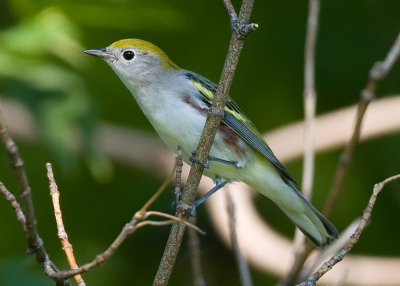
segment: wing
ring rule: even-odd
[[[276,157],[265,141],[262,138],[259,132],[234,101],[229,97],[226,104],[224,112],[223,122],[233,130],[244,140],[251,146],[271,162],[283,180],[289,185],[294,186],[295,182],[288,172]],[[186,71],[185,75],[190,81],[199,91],[198,98],[208,106],[211,106],[216,90],[216,85],[207,79],[199,75],[192,72]]]

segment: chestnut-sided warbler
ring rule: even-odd
[[[196,148],[205,123],[206,117],[216,91],[216,86],[209,80],[193,72],[182,69],[172,62],[162,50],[149,42],[137,39],[126,39],[115,42],[106,48],[85,50],[85,53],[102,58],[112,68],[132,94],[142,110],[158,134],[167,146],[176,151],[179,144],[182,148],[183,160],[189,163],[193,157],[192,153]],[[224,115],[210,152],[209,163],[203,174],[217,182],[213,192],[220,188],[230,181],[242,181],[249,185],[262,194],[274,201],[308,238],[318,246],[322,247],[338,236],[336,228],[306,200],[296,188],[294,181],[284,167],[275,156],[254,126],[233,100],[229,97],[224,111]]]

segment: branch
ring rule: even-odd
[[[143,213],[140,211],[138,211],[129,222],[125,225],[120,233],[117,237],[107,249],[103,252],[97,255],[92,261],[81,266],[75,269],[60,271],[49,275],[53,278],[62,278],[71,277],[88,271],[102,264],[111,257],[126,239],[138,229],[144,226],[149,225],[158,226],[162,226],[174,223],[181,223],[188,227],[192,228],[196,230],[202,234],[206,233],[194,225],[188,222],[169,214],[159,212],[155,211],[148,211]],[[164,217],[170,219],[166,221],[155,221],[145,220],[149,217],[154,215]]]
[[[238,17],[232,4],[230,0],[223,0],[224,4],[225,5],[227,10],[230,17],[231,27],[233,31],[243,39],[247,38],[247,36],[258,28],[258,24],[254,23],[250,23],[246,24],[247,23],[241,24],[239,22]]]
[[[27,229],[26,224],[26,219],[24,214],[21,209],[20,205],[17,201],[15,197],[5,186],[1,181],[0,183],[0,192],[4,195],[5,199],[9,202],[12,207],[13,208],[16,215],[17,219],[21,224],[24,232],[26,233]]]
[[[359,140],[362,124],[366,110],[369,104],[375,96],[375,92],[379,81],[383,79],[387,74],[399,55],[400,47],[400,33],[393,46],[389,52],[384,62],[376,62],[370,72],[370,78],[366,88],[362,91],[357,113],[357,118],[352,137],[341,155],[333,183],[328,195],[324,209],[324,213],[327,217],[331,214],[345,176],[347,172],[353,156],[355,147]],[[303,192],[309,199],[312,191],[312,181],[314,169],[314,125],[316,96],[314,84],[314,52],[318,21],[319,4],[319,0],[310,0],[308,24],[307,27],[306,52],[305,75],[305,107],[306,111],[305,128],[305,150],[303,180]],[[313,249],[308,244],[303,251],[296,253],[294,262],[287,276],[282,280],[280,285],[291,285],[296,281],[301,269]],[[296,230],[296,234],[300,233]]]
[[[303,95],[304,99],[305,125],[305,145],[303,167],[302,190],[305,197],[309,199],[311,198],[313,185],[314,171],[314,164],[315,150],[314,146],[315,134],[315,124],[316,102],[317,96],[315,88],[315,50],[318,27],[318,22],[320,6],[319,0],[309,0],[309,11],[307,25],[307,29],[305,49],[304,83],[304,91]]]
[[[214,139],[223,116],[225,103],[228,96],[229,91],[244,42],[244,38],[239,35],[235,32],[233,32],[228,52],[215,96],[207,117],[204,129],[203,129],[196,152],[196,160],[197,164],[192,165],[182,196],[182,205],[191,205],[194,201],[199,184],[204,168],[203,166],[206,161]],[[159,266],[153,285],[158,286],[167,285],[170,276],[176,259],[185,230],[184,224],[174,224],[171,229],[164,253]],[[254,0],[243,0],[238,19],[239,25],[246,25],[249,20],[253,6]],[[180,218],[187,219],[186,212],[178,206],[176,216]],[[230,1],[224,1],[225,4],[228,3],[229,7],[233,7]]]
[[[204,277],[201,263],[201,259],[200,240],[198,235],[193,229],[189,229],[189,245],[190,249],[193,275],[194,275],[194,286],[206,286],[206,282]],[[178,154],[176,158],[176,162],[177,166],[176,171],[176,181],[175,186],[176,204],[178,205],[181,200],[182,195],[181,193],[182,173],[183,163],[181,151],[181,146],[178,146]],[[196,216],[189,219],[191,223],[196,224]]]
[[[181,223],[197,231],[202,234],[206,233],[194,225],[188,222],[169,214],[156,211],[149,211],[147,210],[151,205],[161,194],[171,180],[175,171],[175,167],[170,175],[165,180],[160,187],[155,193],[144,205],[140,210],[136,212],[132,218],[123,228],[119,235],[105,251],[97,255],[92,261],[74,269],[50,273],[47,274],[54,279],[61,279],[74,276],[88,271],[102,264],[112,256],[129,235],[133,234],[138,228],[148,225],[161,226],[173,223]],[[151,216],[157,216],[167,218],[167,221],[151,221],[146,219]],[[48,178],[52,181],[53,179]]]
[[[326,201],[323,212],[327,217],[331,214],[338,197],[345,175],[346,175],[353,157],[354,151],[356,146],[359,141],[361,127],[368,104],[375,98],[375,93],[379,82],[387,75],[398,58],[400,53],[400,33],[399,33],[394,43],[383,62],[375,62],[369,73],[369,80],[366,87],[362,92],[358,106],[356,121],[352,137],[346,146],[340,157],[333,182]]]
[[[201,261],[201,256],[200,241],[198,233],[193,229],[191,227],[189,230],[189,235],[188,239],[189,239],[190,254],[192,265],[192,269],[194,277],[194,283],[192,283],[196,286],[207,286],[206,281],[204,277]],[[191,223],[195,224],[196,222],[196,217],[193,217],[190,219]]]
[[[17,183],[20,189],[20,203],[22,212],[25,217],[25,225],[24,230],[28,240],[27,253],[34,253],[37,261],[42,268],[47,273],[54,273],[58,271],[58,269],[50,259],[43,244],[43,241],[39,235],[35,216],[31,190],[28,180],[23,161],[19,153],[17,146],[9,134],[7,125],[0,109],[0,136],[7,153],[10,164],[16,177]],[[64,285],[62,286],[70,285],[68,280],[64,279],[54,279],[57,285]]]
[[[303,94],[305,119],[304,138],[304,154],[303,165],[302,188],[302,193],[307,199],[311,200],[313,187],[315,159],[315,124],[316,104],[317,96],[315,86],[315,49],[319,22],[320,0],[309,0],[309,5],[305,45],[304,66],[304,89]],[[304,245],[305,241],[304,236],[296,227],[294,242],[295,256],[294,261],[288,273],[279,283],[279,285],[293,285],[295,282],[306,260],[313,248],[308,242]]]
[[[182,223],[201,234],[205,236],[206,232],[202,230],[192,223],[185,220],[183,220],[175,216],[169,214],[156,211],[149,211],[145,213],[144,219],[148,218],[150,216],[155,215],[157,216],[169,218],[171,221],[175,222]]]
[[[71,277],[88,271],[102,264],[112,256],[129,235],[133,233],[138,229],[138,225],[141,221],[135,218],[135,215],[131,220],[131,221],[126,224],[125,225],[120,233],[117,237],[107,249],[103,252],[97,255],[92,261],[81,266],[75,269],[68,270],[57,272],[52,274],[51,277],[56,278],[62,278]]]
[[[177,154],[176,159],[176,168],[175,181],[174,192],[176,200],[175,201],[176,205],[180,204],[179,203],[182,199],[181,184],[182,186],[182,177],[183,163],[181,146],[178,146]]]
[[[244,286],[251,286],[253,285],[248,265],[247,261],[241,252],[238,241],[236,229],[235,205],[230,194],[230,189],[228,189],[226,193],[227,210],[228,214],[229,224],[229,231],[231,244],[234,250],[237,262],[240,275],[241,285]]]
[[[311,286],[316,285],[316,281],[320,278],[331,269],[347,255],[349,251],[353,248],[358,241],[364,229],[368,222],[370,217],[378,195],[387,183],[400,179],[400,174],[388,178],[374,186],[373,192],[367,205],[364,211],[358,227],[351,237],[350,237],[349,241],[345,247],[334,255],[331,259],[323,264],[319,270],[312,275],[305,281],[297,286]]]
[[[69,265],[70,265],[71,269],[77,269],[78,267],[73,252],[73,248],[71,243],[69,242],[68,235],[65,229],[63,221],[62,216],[59,199],[60,194],[58,190],[58,187],[55,181],[52,166],[50,162],[46,164],[47,171],[47,175],[49,180],[49,184],[50,194],[52,198],[55,217],[56,219],[58,234],[59,239],[61,240],[62,248],[65,251]],[[74,276],[78,286],[86,286],[86,285],[81,275],[78,274]]]

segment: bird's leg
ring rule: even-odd
[[[185,211],[192,216],[195,216],[196,214],[196,208],[208,198],[220,189],[225,186],[225,185],[228,181],[225,179],[220,177],[216,177],[215,180],[216,185],[209,191],[192,204],[192,206],[188,207],[185,208]]]
[[[226,160],[219,158],[211,156],[209,156],[208,155],[207,160],[204,164],[197,161],[196,158],[196,151],[194,151],[193,150],[192,155],[189,159],[192,163],[200,164],[202,166],[207,169],[209,168],[209,162],[212,161],[221,163],[234,166],[235,167],[240,169],[245,167],[246,166],[242,163],[236,161],[232,161]]]
[[[237,168],[241,169],[245,167],[246,166],[242,163],[236,161],[232,161],[226,160],[220,158],[209,156],[208,155],[208,160],[211,161],[217,162],[229,165],[231,165]]]

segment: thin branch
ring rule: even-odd
[[[70,277],[89,271],[89,270],[102,264],[114,254],[115,252],[130,234],[134,233],[137,229],[137,225],[140,221],[134,217],[125,225],[120,233],[117,237],[105,251],[97,255],[92,261],[81,266],[75,269],[68,270],[62,271],[55,273],[53,273],[51,277],[56,278],[61,278]]]
[[[137,212],[130,221],[125,225],[120,233],[117,237],[107,249],[103,252],[97,255],[92,261],[81,266],[75,269],[60,271],[49,275],[54,278],[62,278],[71,277],[88,271],[102,264],[111,257],[120,246],[124,242],[128,236],[132,234],[138,229],[142,227],[147,225],[160,226],[168,225],[174,223],[181,223],[201,233],[201,234],[205,234],[205,232],[189,222],[180,219],[174,216],[164,213],[152,211],[139,214]],[[169,218],[169,220],[165,221],[157,221],[143,220],[153,215]]]
[[[161,226],[170,225],[177,222],[179,223],[183,223],[192,230],[196,231],[205,236],[206,232],[202,230],[193,224],[189,222],[181,220],[174,216],[159,212],[159,216],[164,217],[168,217],[171,219],[164,221],[155,221],[147,220],[139,222],[136,225],[136,229],[138,229],[144,226],[148,225],[157,226]]]
[[[196,286],[206,286],[206,281],[203,274],[202,266],[201,261],[201,257],[200,240],[198,234],[193,228],[189,229],[189,236],[188,238],[189,242],[190,254],[192,265],[192,269],[194,278],[194,282],[193,285]],[[196,223],[196,219],[197,218],[194,217],[190,218],[190,222],[195,225]]]
[[[303,93],[305,120],[304,137],[304,156],[303,165],[302,188],[302,192],[305,197],[310,200],[312,195],[314,177],[315,155],[315,120],[317,96],[315,86],[315,50],[317,38],[319,21],[320,0],[309,0],[309,5],[305,45],[304,66],[304,89]],[[303,265],[313,248],[308,242],[305,246],[304,235],[296,228],[294,241],[295,257],[293,264],[287,275],[281,280],[279,285],[293,285],[297,278]]]
[[[353,156],[355,148],[359,140],[362,124],[366,110],[369,104],[375,96],[375,92],[379,81],[383,79],[387,74],[399,55],[400,49],[400,34],[399,34],[394,44],[387,55],[384,62],[376,62],[369,73],[370,78],[366,88],[361,93],[360,101],[358,105],[357,117],[352,137],[346,146],[340,158],[333,183],[328,195],[323,212],[326,216],[330,216],[338,196],[345,176],[347,172]],[[287,276],[282,281],[280,285],[293,285],[297,279],[301,269],[312,250],[311,246],[307,246],[304,250],[295,254],[295,260]],[[317,24],[317,18],[311,15],[318,12],[317,0],[310,0],[310,4],[308,28],[307,30],[309,33],[310,25]],[[306,162],[307,151],[305,154],[303,180],[303,190],[306,190],[305,185],[312,187],[312,181],[306,181],[306,165],[311,162]],[[310,79],[309,84],[313,84],[314,79]],[[307,62],[305,76],[307,77]],[[314,72],[309,68],[308,73]],[[315,91],[310,90],[311,94],[313,91],[315,97]],[[307,35],[307,43],[309,40],[309,36]],[[307,116],[306,118],[306,129],[307,127]],[[306,148],[309,148],[306,143]]]
[[[148,218],[150,216],[155,215],[157,216],[169,218],[169,219],[179,223],[182,223],[196,231],[201,234],[204,235],[207,233],[192,223],[188,221],[183,220],[175,216],[169,214],[156,211],[149,211],[145,214],[144,218]]]
[[[237,15],[234,7],[230,0],[223,0],[223,2],[231,19],[234,17],[238,18],[237,17]]]
[[[154,221],[148,220],[137,223],[136,228],[137,229],[138,229],[144,226],[148,225],[157,226],[161,226],[170,225],[176,221],[173,220],[159,221]]]
[[[9,202],[12,207],[13,208],[16,215],[17,219],[21,224],[24,232],[26,233],[27,229],[26,224],[26,219],[24,214],[21,209],[20,205],[16,200],[15,196],[7,189],[3,183],[3,182],[0,181],[0,192],[4,195],[5,199]]]
[[[309,11],[307,25],[307,29],[305,49],[304,83],[304,95],[303,93],[304,101],[305,123],[305,146],[303,167],[302,190],[303,193],[306,198],[311,199],[313,185],[314,171],[314,164],[315,150],[314,146],[315,136],[315,124],[316,102],[317,96],[315,88],[315,50],[318,28],[318,24],[320,5],[319,0],[309,0]]]
[[[200,240],[197,232],[193,229],[189,227],[189,244],[191,256],[192,265],[192,269],[194,277],[194,286],[206,286],[205,278],[204,277],[202,268],[201,263]],[[178,205],[182,198],[181,186],[182,182],[182,175],[183,163],[181,146],[178,146],[177,154],[176,159],[176,167],[175,184],[174,191],[176,199],[176,205]],[[196,223],[196,219],[197,218],[193,217],[189,219],[194,226]]]
[[[363,231],[369,220],[374,206],[378,195],[387,183],[400,179],[400,174],[388,178],[374,186],[373,192],[365,209],[364,210],[363,215],[360,221],[359,225],[357,229],[350,238],[346,246],[341,250],[334,255],[333,255],[331,259],[323,264],[318,271],[317,271],[312,275],[305,281],[298,285],[301,286],[315,286],[317,281],[335,265],[342,260],[355,245],[358,241]]]
[[[31,194],[31,189],[29,185],[27,176],[24,167],[24,163],[19,153],[17,146],[9,134],[7,126],[4,118],[0,110],[0,132],[1,138],[7,152],[7,153],[11,167],[13,170],[17,180],[18,185],[20,189],[21,205],[22,210],[26,216],[26,225],[30,251],[33,251],[42,243],[37,240],[37,231],[32,199]]]
[[[120,246],[127,238],[130,235],[140,228],[147,225],[160,226],[176,223],[181,223],[188,227],[197,231],[202,234],[206,233],[189,222],[183,220],[172,215],[156,211],[146,211],[145,206],[149,207],[151,203],[156,199],[154,194],[144,205],[140,210],[136,212],[132,218],[123,228],[120,233],[107,249],[103,252],[97,255],[92,261],[74,269],[50,273],[48,273],[49,276],[56,279],[60,279],[74,276],[88,271],[102,264],[111,257]],[[169,219],[165,221],[154,221],[146,220],[151,216],[157,216]],[[166,189],[167,184],[168,178],[156,192],[158,197],[161,192],[160,190]]]
[[[235,206],[230,194],[230,190],[227,190],[226,195],[227,208],[229,223],[230,240],[234,251],[240,275],[241,285],[244,286],[251,286],[253,285],[250,272],[247,261],[243,256],[240,249],[237,237],[236,229],[236,225]]]
[[[346,227],[340,234],[337,240],[336,240],[330,245],[321,251],[317,253],[314,257],[309,259],[302,269],[300,274],[298,277],[297,281],[304,281],[307,277],[311,275],[312,271],[314,270],[326,260],[341,249],[344,248],[347,243],[350,236],[354,233],[358,226],[360,222],[361,218],[357,218]],[[345,273],[341,273],[342,276]],[[334,280],[337,281],[337,279]]]
[[[58,269],[50,259],[48,254],[44,248],[43,241],[39,235],[35,216],[31,190],[26,172],[24,167],[24,163],[19,153],[18,148],[14,141],[12,139],[9,133],[6,123],[0,108],[0,136],[7,153],[11,168],[12,168],[16,177],[17,183],[20,189],[20,202],[21,208],[26,220],[26,233],[28,240],[27,252],[35,254],[36,259],[40,266],[44,269],[46,273],[54,273],[58,271]],[[57,286],[61,285],[65,286],[70,284],[67,279],[54,279]]]
[[[206,120],[205,126],[201,135],[196,152],[196,161],[199,164],[194,164],[191,168],[182,196],[182,204],[190,206],[194,201],[198,187],[204,168],[204,164],[206,161],[215,136],[222,119],[225,105],[241,51],[244,43],[244,38],[233,32],[227,55],[216,94]],[[172,228],[167,242],[166,247],[153,283],[154,286],[163,286],[167,285],[170,276],[176,259],[185,230],[185,224],[174,224]],[[239,25],[246,25],[249,21],[253,6],[254,0],[243,0],[238,19]],[[180,218],[187,219],[186,212],[182,208],[178,206],[176,216]]]
[[[176,159],[176,167],[175,184],[174,191],[176,200],[175,201],[177,206],[179,203],[182,199],[181,184],[182,186],[182,175],[183,163],[181,146],[178,146],[177,154]]]
[[[60,194],[58,190],[58,187],[55,180],[53,171],[51,163],[47,163],[46,165],[48,180],[49,178],[49,184],[50,194],[52,198],[53,205],[56,222],[57,225],[58,235],[62,245],[62,249],[65,251],[69,265],[70,265],[71,269],[77,269],[78,267],[75,257],[73,253],[73,245],[69,242],[68,235],[65,229],[62,217],[62,213],[59,198]],[[84,286],[86,285],[81,275],[79,274],[74,276],[75,280],[79,286]]]
[[[227,10],[230,17],[231,26],[232,30],[242,38],[245,39],[250,33],[254,31],[258,28],[258,24],[254,23],[243,24],[239,24],[239,22],[238,17],[232,4],[230,0],[223,0],[223,2]]]
[[[353,134],[341,155],[336,171],[335,176],[326,201],[323,212],[328,217],[332,212],[340,191],[344,178],[347,173],[350,164],[352,160],[355,148],[359,140],[362,124],[366,110],[369,104],[375,97],[375,93],[379,82],[387,75],[398,58],[400,53],[400,33],[399,33],[394,43],[383,62],[375,62],[369,73],[369,80],[366,87],[362,92],[358,106],[356,121]]]

